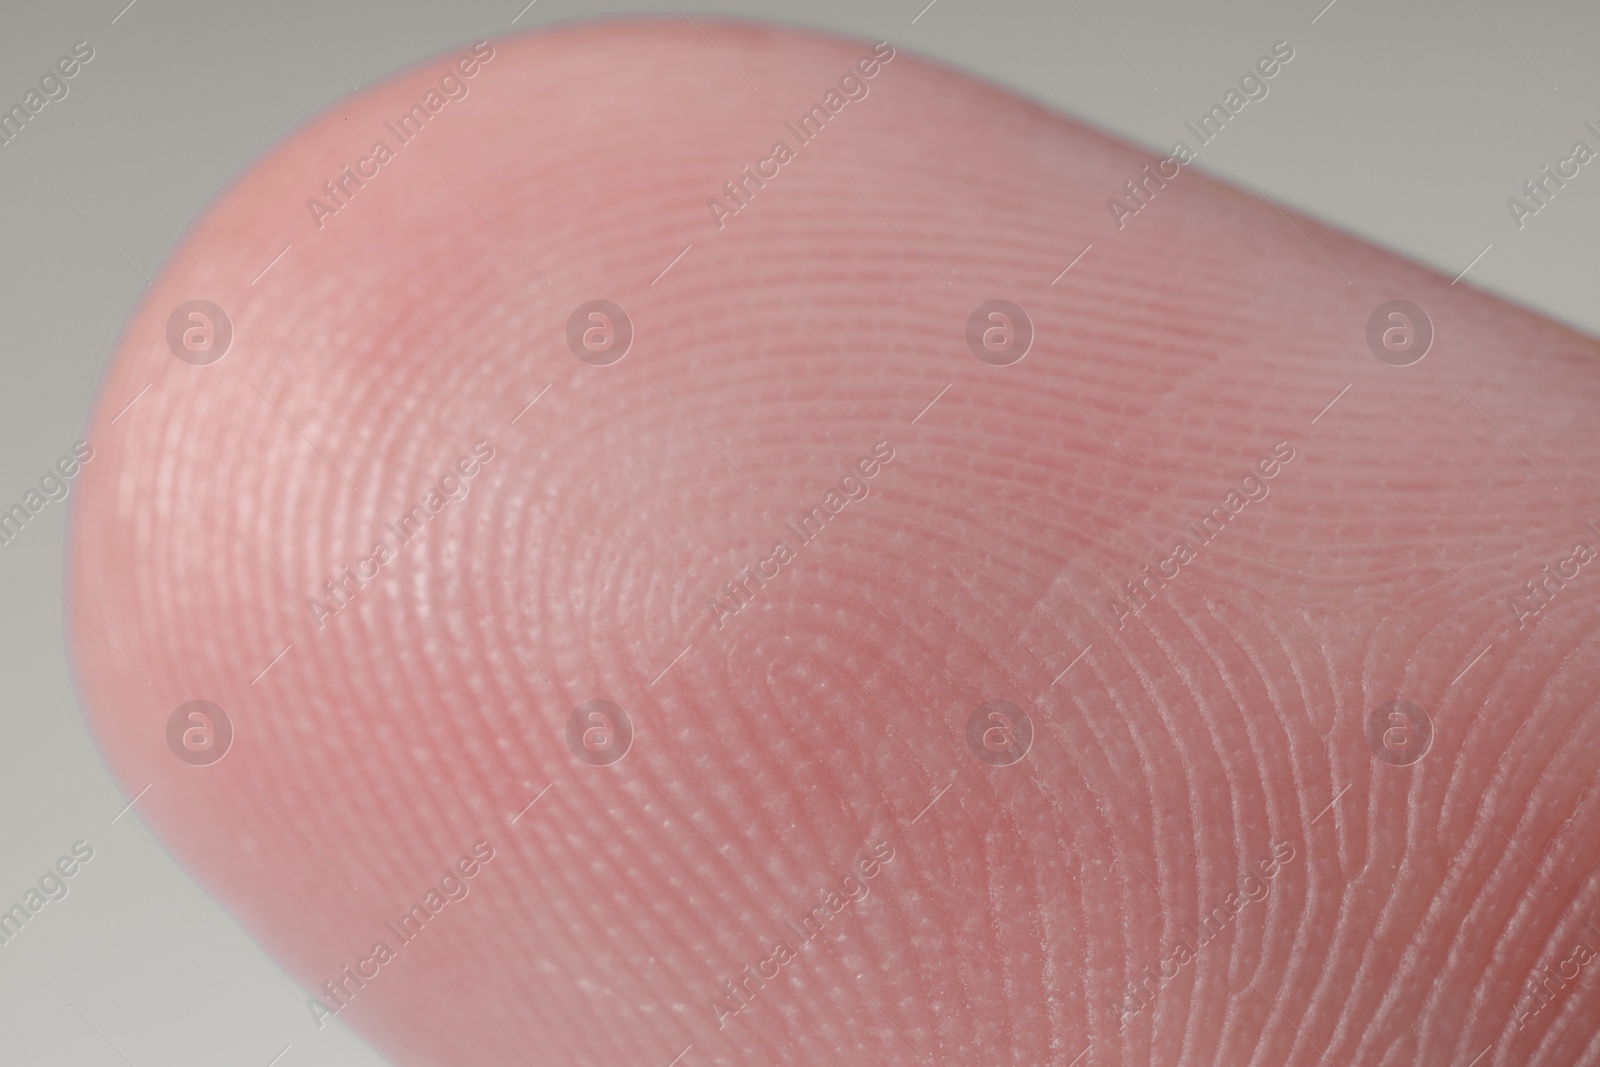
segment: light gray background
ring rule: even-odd
[[[1581,137],[1600,150],[1584,121],[1600,122],[1600,6],[1547,0],[1341,0],[1219,0],[1197,4],[1170,0],[1018,2],[927,0],[765,0],[741,3],[678,2],[693,19],[710,10],[841,30],[947,60],[1162,151],[1278,38],[1292,42],[1297,58],[1199,160],[1203,167],[1455,275],[1488,247],[1461,284],[1478,284],[1600,335],[1600,161],[1591,164],[1519,232],[1504,201]],[[11,3],[0,21],[0,103],[11,104],[76,40],[88,39],[97,55],[15,142],[0,148],[0,508],[10,507],[79,436],[119,326],[193,218],[236,172],[312,114],[359,86],[471,38],[552,22],[634,10],[678,18],[670,0],[619,3],[555,0],[443,0],[435,4],[370,0],[160,0]],[[90,840],[97,856],[0,956],[0,1062],[9,1065],[265,1065],[377,1067],[382,1061],[339,1024],[315,1031],[300,991],[169,857],[142,824],[110,780],[80,714],[67,666],[60,589],[67,505],[52,504],[0,553],[0,907],[9,907],[74,840]]]

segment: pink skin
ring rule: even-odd
[[[756,92],[688,25],[588,25],[502,40],[449,103],[318,228],[306,201],[358,160],[464,48],[341,103],[258,161],[204,214],[129,322],[92,418],[71,543],[72,636],[85,706],[116,775],[166,844],[312,995],[348,967],[371,975],[338,1015],[398,1065],[658,1064],[868,1064],[1163,1064],[1466,1063],[1572,1064],[1600,1055],[1600,991],[1573,946],[1595,946],[1600,565],[1563,564],[1596,533],[1596,343],[1354,240],[1185,170],[1119,231],[1105,206],[1150,156],[1006,94],[900,52],[720,228],[707,200],[761,159],[872,45],[745,25],[705,25]],[[1367,317],[1394,297],[1425,307],[1438,334],[1426,359],[1402,369],[1367,351]],[[1037,334],[1021,362],[991,367],[967,349],[967,316],[997,297],[1025,307]],[[225,308],[235,333],[227,355],[206,367],[174,359],[164,335],[173,308],[198,297]],[[589,767],[567,747],[568,717],[592,698],[624,707],[637,733],[621,763]],[[593,298],[625,307],[636,336],[621,362],[592,367],[566,347],[568,315]],[[222,706],[236,735],[220,763],[190,767],[167,749],[167,718],[191,698]],[[1397,698],[1425,708],[1435,733],[1420,763],[1394,767],[1368,749],[1368,715]],[[1190,529],[1276,448],[1293,452],[1209,544]],[[857,481],[811,544],[788,531],[877,445],[894,457]],[[474,870],[409,945],[389,929],[461,860]],[[1009,767],[980,761],[1017,737],[1015,719],[968,718],[995,699],[1027,709],[1033,747]],[[1545,566],[1576,570],[1519,622],[1512,600]],[[1170,576],[1136,614],[1112,608],[1145,564]],[[390,560],[373,550],[418,502],[428,521]],[[461,460],[465,496],[430,510],[427,494]],[[831,890],[838,907],[809,942],[796,929]],[[712,601],[761,561],[738,613]],[[1535,997],[1529,977],[1545,966],[1575,976]]]

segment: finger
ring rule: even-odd
[[[129,323],[96,410],[72,535],[73,638],[85,704],[114,769],[169,847],[308,990],[307,1027],[347,1022],[398,1064],[806,1063],[1425,1062],[1580,1062],[1597,1031],[1571,962],[1594,941],[1596,601],[1592,415],[1600,401],[1593,341],[892,48],[745,25],[578,26],[439,57],[324,114],[251,168],[200,221]]]

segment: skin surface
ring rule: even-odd
[[[1574,946],[1600,947],[1596,910],[1600,561],[1531,599],[1523,585],[1599,542],[1593,425],[1600,389],[1596,342],[1185,169],[1119,230],[1106,206],[1150,156],[974,80],[896,52],[808,144],[788,131],[873,45],[733,23],[678,22],[580,26],[504,39],[408,144],[386,131],[466,47],[344,101],[268,153],[206,211],[130,319],[93,416],[71,535],[72,638],[84,702],[112,769],[169,849],[324,1006],[343,967],[376,969],[337,1014],[398,1065],[627,1064],[1314,1064],[1576,1064],[1600,1055],[1600,992]],[[1367,318],[1392,298],[1424,307],[1436,334],[1426,359],[1397,368],[1368,350]],[[994,298],[1025,308],[1036,334],[1024,359],[995,367],[968,348],[968,316]],[[624,307],[635,336],[620,362],[591,366],[568,348],[568,316],[596,298]],[[223,708],[235,735],[220,762],[191,766],[168,748],[173,709],[199,698]],[[595,698],[624,708],[635,734],[621,762],[590,766],[568,744],[568,719]],[[223,307],[234,338],[209,366],[174,358],[167,319],[193,298]],[[1419,762],[1385,762],[1413,729],[1369,745],[1368,717],[1395,699],[1423,708],[1434,734]],[[795,152],[735,215],[706,205],[782,138]],[[395,153],[333,214],[306,204],[382,138]],[[407,944],[392,929],[479,841],[479,863]],[[1124,586],[1171,564],[1180,541],[1192,556],[1133,613]],[[1026,711],[1032,747],[1008,766],[1020,724],[971,717],[990,700]],[[820,505],[828,522],[808,541],[787,527]],[[1229,522],[1208,542],[1191,525],[1221,505]],[[417,504],[421,531],[403,544],[390,525]]]

